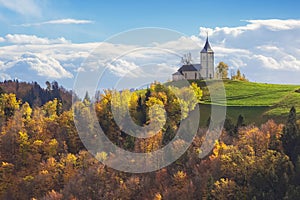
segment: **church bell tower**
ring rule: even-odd
[[[207,79],[211,79],[214,78],[214,53],[210,45],[208,40],[208,36],[207,36],[205,45],[201,52],[200,53],[200,61],[202,69],[204,74],[201,74],[202,77]]]

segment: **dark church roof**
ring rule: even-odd
[[[198,71],[202,68],[201,64],[192,64]]]
[[[172,74],[173,75],[181,75],[183,74],[178,71]]]
[[[205,45],[201,52],[202,53],[213,52],[213,51],[209,43],[208,38],[209,37],[207,37]]]
[[[197,71],[197,67],[196,69],[195,66],[192,64],[188,64],[184,65],[178,70],[179,72],[186,71]]]
[[[202,64],[185,64],[187,65],[182,65],[182,67],[178,69],[179,70],[172,75],[183,75],[183,73],[181,72],[188,71],[198,71],[202,68],[201,65]]]

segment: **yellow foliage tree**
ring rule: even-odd
[[[3,118],[7,119],[12,116],[13,116],[15,111],[18,110],[21,103],[21,101],[16,99],[16,95],[11,93],[9,94],[3,93],[5,94],[1,94],[0,99],[0,113]]]

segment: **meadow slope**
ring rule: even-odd
[[[300,111],[300,92],[296,90],[300,90],[300,85],[271,84],[263,83],[247,82],[239,81],[225,80],[223,81],[226,94],[226,103],[222,102],[213,102],[227,107],[227,114],[229,118],[236,119],[240,113],[244,116],[247,123],[253,123],[260,124],[270,119],[280,122],[284,122],[288,114],[291,107],[295,106],[298,111]],[[212,103],[209,97],[209,93],[207,85],[212,89],[218,90],[219,81],[197,81],[197,84],[203,89],[203,101],[201,106],[203,113],[209,112],[209,108]]]

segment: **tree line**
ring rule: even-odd
[[[70,109],[72,104],[72,91],[67,90],[61,86],[59,86],[58,82],[54,81],[50,83],[49,81],[44,82],[46,86],[47,87],[43,88],[36,82],[29,83],[25,82],[20,82],[20,81],[16,79],[17,80],[7,80],[3,82],[0,82],[0,94],[3,93],[11,93],[15,94],[18,99],[28,103],[31,107],[39,107],[43,105],[49,101],[55,99],[55,98],[63,103],[63,109],[66,110]]]

